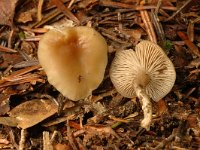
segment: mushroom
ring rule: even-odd
[[[110,73],[110,77],[113,84],[118,92],[123,96],[128,98],[132,98],[137,96],[140,100],[144,114],[144,118],[141,123],[141,126],[147,130],[149,130],[152,118],[152,105],[150,99],[151,99],[157,102],[169,93],[173,86],[176,78],[176,73],[174,67],[172,63],[163,50],[156,44],[152,42],[144,40],[135,46],[135,51],[131,49],[127,50],[122,50],[117,52],[113,61],[111,65]]]
[[[53,85],[56,89],[66,97],[74,101],[80,100],[85,98],[91,95],[92,91],[97,88],[102,81],[104,76],[105,69],[107,64],[107,44],[104,38],[96,31],[92,28],[83,26],[77,27],[66,27],[62,30],[54,29],[44,34],[42,38],[39,43],[38,58],[40,63],[47,75],[49,83]]]

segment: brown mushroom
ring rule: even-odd
[[[49,83],[51,84],[60,92],[66,97],[74,101],[78,100],[83,99],[90,95],[94,89],[96,89],[102,81],[104,76],[105,69],[107,64],[107,45],[105,39],[96,31],[93,28],[80,26],[82,27],[67,27],[61,30],[51,30],[45,34],[42,38],[39,43],[38,56],[40,63],[47,75]]]
[[[142,104],[142,108],[144,112],[144,118],[142,122],[141,121],[141,126],[148,130],[150,126],[152,118],[152,105],[149,99],[152,99],[157,102],[169,93],[173,86],[176,78],[176,75],[174,67],[172,63],[163,50],[156,44],[152,42],[145,40],[136,45],[134,52],[132,49],[120,51],[117,52],[113,61],[111,65],[110,73],[110,77],[113,84],[119,93],[125,97],[131,98],[136,96],[140,99]]]

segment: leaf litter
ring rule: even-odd
[[[0,134],[0,148],[21,149],[74,149],[157,149],[196,149],[200,148],[200,71],[199,51],[200,35],[199,21],[200,9],[200,4],[198,0],[154,0],[150,1],[134,0],[117,1],[111,0],[50,0],[46,1],[40,0],[31,1],[13,0],[2,0],[0,4],[0,120],[1,127]],[[105,38],[109,47],[109,61],[103,82],[98,89],[94,91],[92,96],[84,101],[72,102],[63,96],[47,82],[46,75],[38,63],[37,54],[38,42],[43,34],[50,29],[65,26],[91,26],[101,33]],[[122,49],[128,49],[134,47],[137,43],[144,39],[148,39],[156,42],[163,47],[176,68],[177,77],[176,82],[171,92],[164,98],[157,103],[153,103],[153,122],[148,132],[140,128],[140,122],[143,117],[142,111],[137,98],[128,99],[121,96],[114,88],[109,77],[109,68],[115,52]]]

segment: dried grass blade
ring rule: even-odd
[[[62,13],[70,19],[74,21],[76,24],[80,24],[80,22],[74,14],[64,5],[62,1],[58,0],[52,0],[53,2]]]
[[[193,43],[189,40],[185,33],[184,33],[180,31],[178,33],[179,36],[185,43],[189,48],[191,51],[191,53],[195,54],[196,56],[200,57],[200,53],[198,47]]]
[[[171,20],[172,19],[178,14],[191,2],[192,2],[192,0],[188,0],[183,4],[184,5],[180,7],[172,16],[165,20],[165,22]]]
[[[32,71],[40,68],[42,66],[38,65],[36,65],[34,66],[28,67],[24,69],[19,70],[8,76],[3,78],[3,80],[8,81],[13,79],[11,78],[14,78],[18,76],[20,76]]]
[[[150,41],[155,42],[153,43],[157,43],[157,39],[155,34],[154,29],[149,16],[147,10],[141,10],[140,12],[142,20],[143,20],[146,30],[147,33],[149,37]]]
[[[16,50],[6,47],[0,45],[0,51],[3,52],[14,53],[18,52]]]
[[[37,17],[37,20],[40,21],[42,20],[42,8],[44,1],[45,0],[39,0],[38,3]]]

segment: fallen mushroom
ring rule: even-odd
[[[145,40],[136,45],[134,52],[132,49],[120,51],[116,52],[115,57],[111,65],[110,73],[110,77],[112,82],[116,89],[122,96],[130,98],[137,96],[140,100],[144,114],[144,118],[141,123],[141,126],[147,130],[149,130],[152,119],[152,105],[150,99],[152,99],[157,102],[169,93],[173,86],[176,78],[176,73],[174,67],[172,63],[163,50],[156,44],[152,42]]]
[[[107,45],[105,39],[96,31],[93,28],[80,26],[81,27],[66,27],[61,30],[51,30],[45,34],[42,38],[39,43],[38,56],[40,63],[47,75],[49,83],[51,84],[60,92],[66,97],[70,99],[75,101],[86,98],[87,96],[91,95],[92,91],[97,88],[102,81],[104,76],[105,69],[107,64]]]

